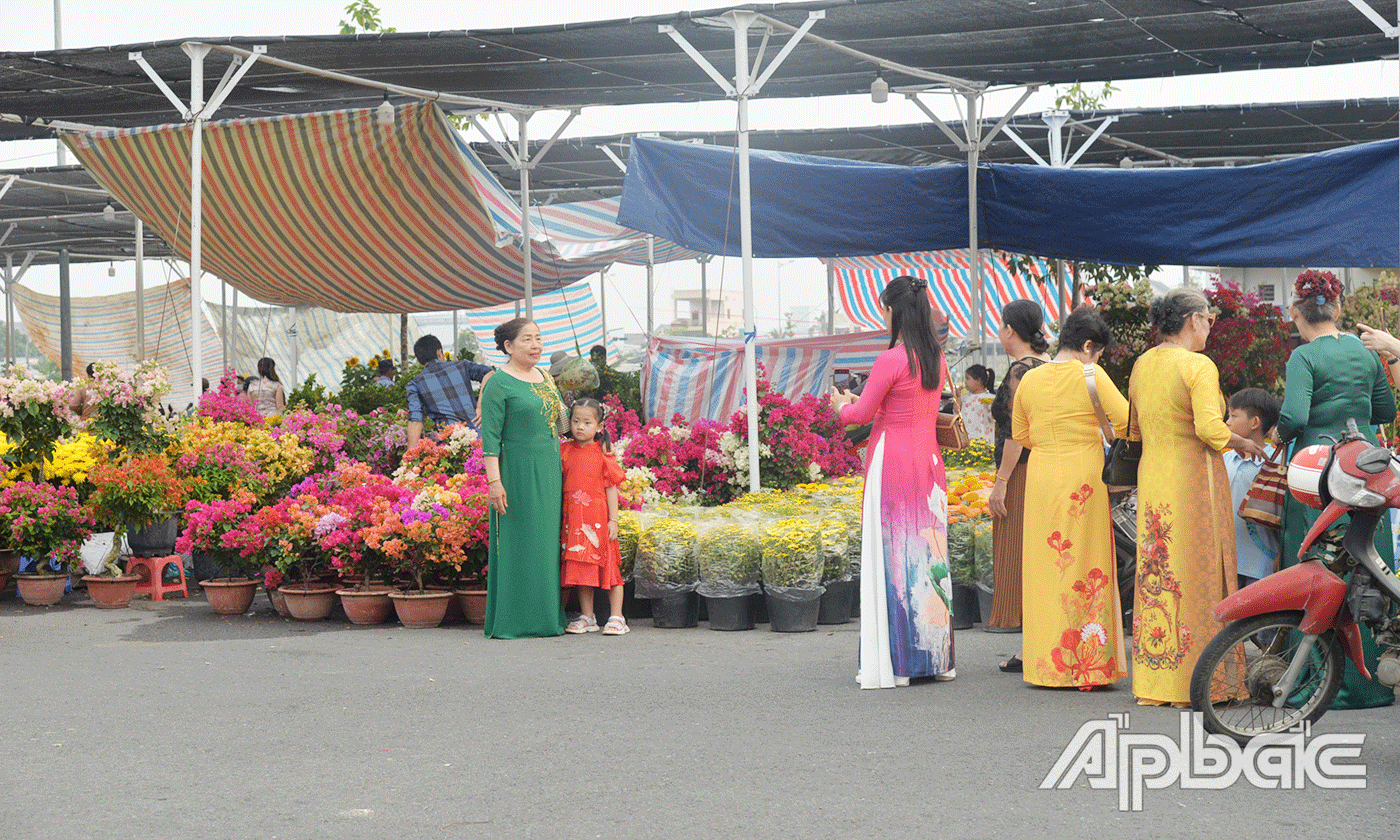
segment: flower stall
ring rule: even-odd
[[[463,608],[479,622],[488,540],[487,491],[479,435],[464,424],[432,429],[411,449],[406,446],[404,410],[381,404],[365,414],[330,402],[296,405],[278,417],[262,420],[229,371],[187,416],[159,410],[169,386],[160,368],[147,364],[125,370],[99,363],[94,379],[80,388],[28,378],[16,369],[0,377],[0,531],[31,567],[66,583],[79,546],[98,522],[117,532],[106,542],[100,578],[120,577],[122,541],[167,524],[171,543],[150,550],[186,557],[213,610],[226,614],[244,614],[261,584],[280,613],[301,620],[323,620],[339,606],[353,623],[379,624],[396,614],[406,627],[434,627]],[[629,603],[650,598],[655,626],[693,627],[703,607],[713,629],[749,629],[770,614],[772,629],[804,629],[851,619],[862,540],[860,461],[824,400],[810,395],[791,401],[760,381],[763,491],[744,493],[748,454],[741,415],[726,423],[642,420],[611,396],[606,422],[627,477],[620,489],[619,537]],[[989,579],[989,522],[985,512],[989,455],[973,448],[949,455],[950,542],[958,577],[973,582]]]

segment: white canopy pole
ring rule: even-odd
[[[136,341],[135,356],[138,362],[143,362],[145,358],[145,313],[144,290],[144,224],[140,218],[135,219],[135,262],[134,266],[135,292]]]
[[[5,256],[4,287],[6,299],[6,358],[7,364],[12,364],[14,360],[13,347],[14,330],[13,325],[13,288],[12,284],[13,268],[13,255],[7,252]]]
[[[756,493],[760,488],[758,418],[759,411],[756,376],[757,337],[753,287],[753,259],[748,104],[749,94],[748,29],[755,17],[754,13],[735,11],[733,17],[735,64],[735,81],[738,115],[738,161],[740,204],[740,229],[744,311],[744,368],[748,441],[749,490]]]
[[[191,176],[190,258],[191,372],[191,404],[197,405],[202,393],[202,268],[201,263],[202,231],[202,144],[204,94],[203,61],[210,48],[202,45],[186,44],[182,47],[191,58]]]
[[[239,329],[238,325],[239,303],[239,290],[234,286],[232,293],[231,310],[229,318],[229,330],[230,334],[229,345],[230,351],[229,366],[238,374],[238,341]]]
[[[532,260],[529,175],[531,166],[529,159],[527,122],[529,118],[529,113],[517,113],[519,150],[517,154],[520,162],[520,177],[521,243],[523,255],[523,271],[525,315],[526,319],[533,319],[533,293]]]
[[[977,107],[981,99],[980,92],[964,93],[967,104],[967,115],[965,123],[968,145],[969,264],[972,275],[976,305],[976,317],[977,343],[980,364],[985,365],[987,361],[985,319],[985,292],[978,237],[977,170],[981,146],[980,123]]]
[[[826,263],[827,285],[827,335],[834,335],[834,330],[835,270],[833,261],[829,260]]]
[[[602,344],[605,350],[604,361],[608,361],[610,347],[608,339],[607,314],[606,301],[606,284],[607,266],[604,266],[599,272],[599,292],[600,316],[602,325],[603,339]]]
[[[649,343],[654,333],[654,236],[648,234],[646,238],[647,248],[646,281],[646,335]]]

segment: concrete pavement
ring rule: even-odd
[[[8,595],[0,600],[0,671],[8,713],[0,724],[0,838],[381,838],[1038,837],[1290,837],[1324,827],[1336,837],[1361,836],[1395,827],[1400,797],[1400,708],[1327,714],[1313,733],[1363,733],[1364,790],[1259,790],[1242,780],[1225,790],[1146,790],[1141,812],[1121,812],[1115,790],[1093,790],[1081,776],[1067,791],[1037,788],[1082,723],[1128,711],[1131,731],[1178,734],[1177,711],[1135,706],[1128,687],[1091,693],[1034,689],[995,668],[1021,637],[970,630],[955,635],[959,679],[890,691],[859,691],[854,681],[857,623],[798,634],[655,629],[643,618],[626,637],[570,636],[547,640],[489,641],[468,625],[425,630],[297,622],[275,616],[261,592],[251,615],[215,617],[199,596],[101,612],[74,593],[58,608],[29,608]]]

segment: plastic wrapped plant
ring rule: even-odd
[[[820,534],[806,517],[790,517],[773,521],[765,528],[761,543],[763,555],[761,562],[763,582],[770,591],[788,589],[819,590],[823,564]]]
[[[634,569],[638,597],[660,598],[694,590],[698,580],[697,533],[692,513],[675,509],[664,510],[651,519],[640,535]]]
[[[633,579],[635,561],[641,530],[640,519],[636,511],[626,510],[619,511],[618,528],[621,574],[624,581]]]
[[[748,595],[759,590],[761,548],[754,523],[746,518],[723,517],[710,520],[702,525],[699,533],[698,556],[700,583],[697,591],[707,597],[732,597]]]

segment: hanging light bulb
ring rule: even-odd
[[[390,126],[394,125],[395,107],[388,97],[388,91],[385,91],[383,100],[376,109],[376,120],[378,125],[383,126]]]
[[[103,209],[102,214],[104,221],[111,222],[115,220],[115,209],[112,203],[109,201]]]
[[[877,76],[872,82],[870,88],[871,98],[874,103],[883,103],[887,101],[889,93],[890,87],[887,81],[877,72]]]

